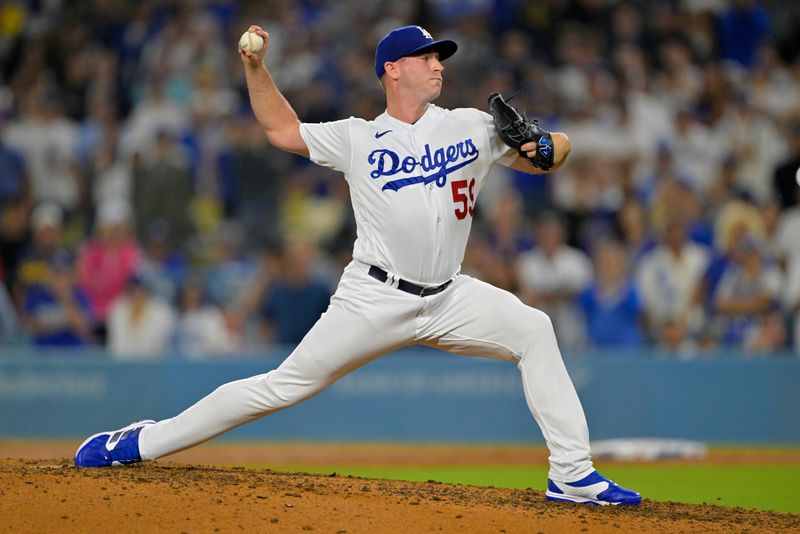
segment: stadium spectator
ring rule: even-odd
[[[778,238],[778,231],[780,220],[783,214],[780,203],[780,201],[777,197],[773,196],[759,203],[757,207],[760,213],[764,231],[764,245],[768,254],[780,262],[781,267],[785,268],[788,257],[780,245]]]
[[[26,250],[29,246],[28,224],[30,209],[28,198],[19,198],[17,199],[7,199],[0,203],[0,271],[3,275],[3,281],[10,292],[15,287],[20,262]]]
[[[227,308],[238,305],[238,299],[250,290],[248,285],[258,268],[258,264],[250,250],[245,247],[245,237],[243,227],[236,221],[230,220],[222,223],[217,230],[214,241],[206,248],[210,249],[207,259],[211,264],[207,269],[205,274],[206,286],[210,300],[217,305]]]
[[[281,274],[264,297],[261,313],[263,318],[266,338],[276,343],[287,344],[298,344],[328,307],[331,295],[329,285],[314,272],[314,257],[317,251],[309,241],[295,238],[287,243],[282,260]]]
[[[694,243],[688,239],[686,221],[676,215],[666,223],[661,233],[661,244],[640,258],[636,268],[636,281],[643,300],[648,330],[651,336],[658,341],[662,325],[668,321],[684,322],[691,332],[699,328],[701,319],[695,306],[694,296],[710,261],[711,254],[707,247]]]
[[[700,346],[694,337],[690,334],[685,321],[678,319],[666,319],[660,326],[657,338],[654,340],[653,345],[657,350],[664,352],[670,355],[688,359],[695,357],[698,353]]]
[[[620,163],[612,158],[594,156],[573,158],[569,167],[574,173],[566,176],[560,171],[560,178],[556,182],[554,194],[557,203],[567,220],[569,237],[567,242],[588,251],[599,238],[606,237],[613,232],[613,214],[619,210],[625,201]],[[569,180],[561,181],[569,176]]]
[[[63,212],[57,204],[50,202],[38,204],[32,213],[30,218],[31,240],[23,253],[20,261],[12,294],[18,305],[22,304],[24,295],[28,287],[35,284],[46,284],[49,277],[53,259],[57,252],[64,248],[63,227]]]
[[[786,60],[797,62],[796,53],[800,48],[796,43],[781,43],[779,39],[763,40],[757,51],[757,61],[742,89],[757,110],[779,126],[785,126],[797,121],[797,110],[800,106],[800,83],[792,72],[792,64],[787,64]],[[793,53],[786,54],[778,48],[789,48]]]
[[[786,287],[784,293],[784,309],[786,310],[794,352],[800,355],[800,251],[796,251],[788,261],[787,270],[787,278]]]
[[[17,203],[30,204],[31,187],[27,170],[27,163],[22,152],[5,142],[8,121],[8,117],[0,116],[0,206]]]
[[[106,202],[100,206],[97,218],[95,234],[79,249],[77,264],[78,282],[89,298],[95,323],[95,335],[98,342],[104,345],[106,338],[106,323],[112,302],[123,293],[129,281],[140,266],[141,252],[138,242],[130,235],[129,226],[131,217],[130,206],[122,199],[114,199]]]
[[[5,284],[7,290],[11,293],[16,284],[17,270],[23,254],[28,245],[27,224],[29,212],[31,208],[31,187],[28,163],[23,152],[15,148],[6,141],[8,120],[4,110],[0,107],[0,278]],[[2,96],[2,86],[0,86],[0,96]]]
[[[193,189],[197,195],[217,201],[221,198],[219,189],[220,183],[220,169],[219,160],[229,144],[229,132],[225,129],[226,119],[235,112],[239,104],[239,95],[229,87],[225,87],[212,71],[203,66],[194,73],[195,83],[189,104],[191,115],[191,127],[186,129],[181,139],[182,144],[188,146]]]
[[[44,279],[26,286],[24,296],[23,313],[21,318],[23,327],[34,344],[41,347],[49,346],[68,347],[86,346],[92,343],[94,322],[88,298],[76,283],[73,259],[66,250],[61,250],[51,257],[47,275]]]
[[[737,201],[743,201],[747,200],[747,192],[738,185],[739,161],[737,157],[734,153],[730,153],[722,161],[711,183],[710,189],[706,192],[705,199],[706,204],[704,216],[706,220],[715,221],[722,210],[731,203]]]
[[[750,354],[762,356],[772,354],[786,346],[788,334],[783,315],[779,310],[774,310],[758,316],[757,322],[747,334],[743,342],[743,349]]]
[[[282,190],[286,175],[290,172],[292,161],[290,155],[271,147],[266,143],[259,126],[252,116],[236,117],[228,121],[227,129],[230,146],[220,156],[221,177],[220,188],[226,216],[237,220],[244,228],[246,243],[259,245],[265,242],[280,240],[281,234],[280,218],[283,195]]]
[[[36,203],[48,201],[58,203],[68,214],[78,208],[81,197],[75,154],[78,125],[64,115],[60,102],[60,96],[57,86],[44,87],[39,85],[23,95],[20,117],[10,122],[6,134],[8,144],[23,154],[30,177],[32,202]]]
[[[283,247],[277,242],[270,242],[263,248],[257,267],[241,288],[242,292],[226,305],[224,312],[228,327],[240,341],[242,348],[248,350],[263,346],[264,340],[263,321],[261,317],[261,308],[265,298],[272,286],[281,276],[282,267]]]
[[[168,224],[159,218],[148,224],[147,232],[143,246],[143,252],[141,262],[137,270],[138,276],[144,281],[154,294],[169,302],[176,302],[179,290],[184,283],[190,268],[186,259],[186,255],[181,249],[172,246]]]
[[[670,346],[674,345],[678,332],[683,332],[685,338],[691,333],[699,331],[702,325],[702,310],[696,306],[695,296],[700,282],[710,261],[710,251],[705,247],[689,241],[685,221],[675,218],[667,222],[661,237],[661,244],[641,258],[636,268],[636,281],[643,300],[647,330],[650,337],[658,343],[666,343]],[[663,340],[666,335],[671,341]]]
[[[87,113],[78,126],[78,136],[75,149],[78,163],[85,167],[89,167],[94,160],[96,152],[110,145],[115,147],[119,134],[120,125],[115,112],[115,101],[108,97],[98,96],[93,96],[88,105]],[[111,154],[112,162],[115,154]]]
[[[715,315],[714,320],[714,328],[725,347],[741,346],[748,340],[764,335],[759,330],[765,328],[772,328],[773,318],[768,317],[778,308],[783,285],[782,274],[778,266],[766,257],[763,243],[752,236],[744,235],[732,245],[729,262],[722,272],[720,280],[713,297]]]
[[[798,251],[798,245],[800,233],[800,203],[795,206],[785,210],[781,214],[777,222],[777,227],[775,231],[775,239],[774,243],[778,251],[779,257],[784,260]],[[800,198],[800,184],[798,184],[797,191],[798,198]]]
[[[287,238],[292,239],[295,235],[311,241],[317,246],[324,248],[335,239],[347,223],[348,219],[346,212],[349,201],[349,192],[344,181],[331,170],[315,165],[306,165],[296,170],[288,177],[282,212],[281,225]]]
[[[518,290],[517,262],[521,253],[530,250],[533,246],[532,240],[526,235],[527,231],[524,226],[523,204],[519,196],[510,190],[499,194],[488,210],[485,228],[483,234],[483,244],[487,249],[478,256],[471,256],[473,263],[481,273],[481,278],[498,287],[513,291]]]
[[[649,206],[650,226],[653,237],[661,236],[672,219],[683,221],[689,237],[694,241],[705,244],[711,245],[713,238],[713,229],[711,224],[702,217],[703,201],[697,191],[685,180],[673,178],[666,178],[658,184],[650,201]]]
[[[678,175],[685,178],[692,188],[702,194],[707,192],[726,153],[726,146],[713,137],[706,126],[696,118],[688,104],[678,109],[675,115],[675,135],[669,142],[671,151],[679,156],[675,164],[679,170]]]
[[[681,109],[692,105],[697,99],[702,90],[702,76],[701,71],[697,64],[693,61],[692,52],[683,36],[674,35],[667,37],[661,41],[658,47],[658,56],[662,67],[656,79],[659,92],[663,94],[672,109]]]
[[[131,163],[128,159],[120,157],[117,152],[117,146],[114,138],[106,138],[99,144],[95,146],[90,159],[85,165],[84,170],[86,182],[90,185],[93,204],[99,206],[107,202],[112,202],[118,198],[130,203],[132,196],[132,185],[133,180]]]
[[[0,283],[0,345],[22,344],[25,340],[17,315],[15,306],[5,285]]]
[[[694,301],[705,310],[706,321],[700,336],[703,340],[702,344],[709,348],[719,342],[721,335],[716,326],[715,316],[717,312],[714,297],[723,274],[731,263],[736,261],[735,256],[740,255],[739,246],[749,240],[764,241],[765,232],[763,219],[757,209],[749,203],[739,200],[733,200],[726,203],[717,213],[714,223],[714,236],[712,253],[708,266],[697,288]]]
[[[674,195],[678,194],[674,187],[692,188],[692,181],[688,176],[682,164],[676,160],[673,147],[665,142],[659,142],[656,159],[649,175],[642,180],[642,186],[637,193],[648,205],[655,206],[661,211],[667,212],[671,207],[680,205],[678,204],[669,205],[673,198],[662,199],[662,195]],[[660,213],[653,215],[657,219],[663,218],[664,214]]]
[[[540,216],[536,230],[536,249],[520,254],[516,264],[519,281],[519,292],[524,302],[548,314],[553,322],[559,345],[568,348],[583,347],[586,342],[586,333],[583,326],[584,322],[574,298],[587,286],[591,283],[593,275],[591,261],[584,252],[565,243],[566,231],[564,224],[559,217],[552,213],[547,213]]]
[[[763,40],[768,38],[770,27],[768,12],[761,6],[757,0],[732,0],[728,8],[720,14],[717,27],[720,45],[720,52],[722,60],[732,60],[745,67],[753,67],[756,51]]]
[[[116,359],[156,359],[165,357],[172,341],[176,319],[176,315],[170,304],[151,294],[149,289],[139,277],[133,276],[127,280],[125,291],[114,300],[109,309],[107,322],[108,334],[108,349]]]
[[[775,193],[780,197],[782,208],[787,209],[796,206],[800,203],[800,185],[797,181],[797,172],[800,167],[800,119],[790,127],[790,153],[785,160],[780,163],[775,169],[773,175],[773,186]]]
[[[641,256],[657,245],[655,240],[644,204],[635,198],[629,198],[615,215],[615,234],[626,251],[629,259],[633,263],[637,262]]]
[[[578,301],[585,315],[588,335],[590,344],[597,347],[639,348],[646,342],[641,323],[643,309],[640,295],[629,277],[629,262],[624,248],[617,241],[603,240],[598,243],[594,252],[594,282],[578,296]]]
[[[779,129],[775,122],[760,112],[744,97],[739,97],[731,107],[728,119],[730,134],[729,149],[734,152],[739,160],[737,178],[737,184],[753,202],[760,203],[772,197],[772,186],[771,182],[776,166],[786,159],[789,153],[789,148],[784,135]]]
[[[136,218],[136,236],[141,242],[146,238],[149,225],[157,221],[163,221],[169,229],[173,247],[182,246],[188,239],[192,231],[189,207],[193,197],[193,188],[189,155],[183,146],[177,142],[167,130],[160,130],[155,137],[155,144],[134,156],[132,188],[132,203]]]
[[[134,108],[125,122],[120,135],[120,146],[121,154],[126,157],[131,157],[135,154],[144,152],[151,148],[160,133],[165,137],[175,139],[180,138],[190,123],[189,112],[182,106],[170,99],[166,93],[162,81],[154,77],[141,101]]]
[[[230,354],[241,348],[241,344],[237,338],[237,332],[231,329],[222,309],[208,302],[202,280],[193,276],[189,276],[180,291],[178,301],[178,314],[174,337],[175,345],[180,354],[191,357],[218,356]]]

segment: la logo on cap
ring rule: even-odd
[[[426,39],[428,39],[432,40],[433,38],[431,34],[426,30],[423,28],[419,26],[416,26],[421,32]]]

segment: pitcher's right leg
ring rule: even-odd
[[[317,394],[341,377],[383,354],[413,342],[415,319],[422,301],[378,282],[363,272],[350,266],[345,272],[329,308],[288,358],[273,371],[223,385],[177,416],[155,423],[151,421],[134,424],[119,430],[97,433],[83,443],[74,457],[77,466],[106,466],[159,458],[203,442],[233,428],[296,404]]]
[[[145,427],[141,432],[140,453],[144,460],[155,459],[201,443],[231,429],[291,406],[316,395],[341,377],[385,353],[403,344],[403,338],[396,332],[377,331],[363,316],[333,304],[287,359],[277,368],[267,373],[225,384],[177,416]]]

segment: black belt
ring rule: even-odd
[[[421,297],[438,294],[443,291],[452,283],[452,279],[438,286],[432,287],[421,286],[401,279],[398,282],[397,288],[405,292],[413,294]],[[383,283],[385,283],[388,277],[388,273],[381,268],[371,265],[368,274]]]

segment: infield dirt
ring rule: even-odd
[[[0,531],[5,532],[306,532],[353,533],[424,532],[505,533],[626,532],[800,532],[800,515],[720,507],[646,501],[639,507],[596,507],[546,502],[541,491],[473,487],[458,485],[376,480],[330,475],[326,476],[158,462],[111,469],[78,469],[67,459],[10,459],[0,460]]]
[[[112,469],[77,469],[67,457],[75,443],[57,442],[5,442],[0,443],[0,457],[13,456],[0,461],[0,532],[307,532],[353,533],[418,532],[500,533],[631,532],[800,532],[800,515],[703,505],[646,501],[641,506],[616,508],[584,506],[547,502],[542,491],[487,488],[430,482],[424,483],[365,479],[336,475],[316,475],[200,465],[205,462],[216,464],[309,465],[325,463],[379,465],[472,463],[518,465],[546,461],[546,451],[528,447],[424,447],[297,444],[269,445],[207,444],[174,456],[169,460]],[[793,460],[777,452],[772,461]],[[719,460],[729,462],[735,457],[725,454]]]

